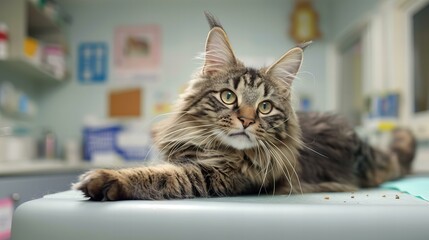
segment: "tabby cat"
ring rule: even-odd
[[[309,44],[303,44],[291,49],[271,66],[258,69],[247,67],[236,58],[224,29],[213,15],[205,13],[211,27],[206,42],[204,66],[191,82],[189,87],[181,97],[173,114],[154,129],[154,140],[163,157],[163,164],[116,170],[103,169],[90,171],[82,175],[73,188],[81,191],[92,200],[105,201],[132,199],[167,199],[228,196],[251,194],[283,194],[330,191],[353,191],[362,187],[374,187],[387,180],[394,179],[409,173],[416,146],[414,138],[409,130],[397,129],[393,134],[393,140],[389,151],[385,152],[375,149],[360,139],[350,126],[340,117],[334,114],[310,113],[296,113],[291,104],[291,86],[302,62],[304,48]]]

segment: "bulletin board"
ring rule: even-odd
[[[141,105],[142,93],[142,88],[131,88],[127,89],[111,90],[108,96],[108,111],[109,117],[116,118],[126,118],[141,117],[142,115]]]

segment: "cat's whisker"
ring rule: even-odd
[[[173,141],[168,144],[167,145],[170,150],[170,152],[168,156],[167,157],[168,160],[172,158],[169,157],[179,152],[183,151],[183,149],[188,147],[192,145],[184,144],[184,141],[188,141],[194,139],[195,137],[196,136],[191,136],[188,138],[180,138],[180,141]],[[200,133],[200,137],[206,137],[206,135],[211,135],[209,134],[202,133],[201,135]],[[198,153],[196,156],[198,157]]]
[[[249,165],[253,168],[259,167],[259,165],[256,165],[255,162],[258,157],[257,153],[257,149],[255,149],[254,153],[253,151],[253,156],[254,157],[250,158],[250,161],[251,165]]]
[[[290,166],[297,180],[300,190],[301,194],[303,193],[301,183],[298,175],[294,166],[289,159],[283,152],[282,150],[273,143],[269,141],[270,145],[274,147],[282,154],[286,161]],[[291,185],[291,192],[293,188],[292,185],[292,176],[289,172],[287,167],[285,166],[288,173],[289,178],[288,182],[289,181]],[[289,147],[285,144],[281,142],[282,144],[288,148],[290,152],[294,159],[294,163],[298,162],[297,161],[297,158],[296,160],[295,156]]]
[[[188,112],[186,111],[170,111],[172,112],[162,113],[164,114],[159,114],[155,116],[149,120],[151,122],[158,119],[159,118],[164,116],[175,115],[179,113],[182,113],[186,114]]]
[[[152,152],[155,147],[155,143],[160,143],[159,140],[155,140],[154,144],[151,144],[151,145],[148,152],[146,154],[145,159],[147,159],[147,158],[151,152]]]
[[[272,165],[272,169],[271,174],[273,178],[273,186],[274,184],[273,188],[274,186],[273,192],[273,196],[275,193],[275,188],[276,174],[273,173],[274,170],[275,172],[274,166],[275,166],[273,163]],[[278,163],[275,165],[278,165],[279,163],[277,157],[276,157],[274,152],[270,150],[269,151],[271,156],[274,161],[274,162]]]
[[[296,80],[296,84],[301,85],[309,86],[308,85],[307,79],[313,86],[316,82],[316,77],[311,72],[305,71],[300,71],[295,77]],[[302,76],[300,75],[304,75],[307,74],[311,77],[307,78],[305,78]],[[307,84],[304,84],[305,83]]]
[[[270,157],[269,152],[266,146],[262,140],[259,140],[258,142],[264,151],[265,153],[265,159],[268,163],[270,161]]]
[[[296,141],[304,147],[313,152],[323,157],[328,158],[327,156],[307,146],[306,145],[306,144],[301,141],[296,139],[290,135],[291,134],[286,133],[287,136]]]
[[[204,143],[204,147],[205,145],[206,149],[210,149],[212,148],[211,145],[216,139],[216,137],[221,133],[211,133],[202,141],[201,142],[201,143],[196,146],[198,146],[197,150],[197,155],[196,153],[197,160],[201,160],[199,158],[198,151],[199,151],[198,149],[202,149],[201,147]],[[211,138],[206,144],[205,143],[205,142],[207,138]]]
[[[193,131],[191,127],[183,130],[187,130],[191,129],[192,131],[187,131],[184,133],[179,135],[179,136],[168,138],[170,139],[166,140],[163,142],[161,143],[167,144],[176,143],[174,142],[179,142],[179,143],[183,142],[183,143],[190,140],[194,140],[199,137],[204,137],[206,133],[207,135],[207,130],[205,129],[200,129],[194,130]],[[180,130],[182,130],[181,128]],[[176,131],[178,131],[177,129]]]
[[[172,145],[170,146],[169,147],[170,151],[169,149],[169,154],[167,156],[167,160],[170,160],[172,155],[173,155],[177,152],[178,152],[185,146],[187,145],[183,144],[183,140],[187,140],[185,139],[184,139],[180,141],[174,141]]]
[[[265,130],[267,132],[270,130],[277,128],[282,125],[286,122],[290,120],[290,115],[289,117],[285,119],[285,120],[278,124],[272,127]]]
[[[277,141],[287,148],[288,150],[292,156],[295,164],[299,163],[298,162],[298,159],[296,159],[295,154],[289,146],[280,140],[275,137],[274,137]],[[290,163],[290,162],[288,159],[289,164],[290,164],[296,178],[297,179],[301,194],[303,194],[302,188],[298,173],[297,172],[294,165]],[[281,153],[283,154],[282,150]],[[285,158],[287,159],[286,155]]]
[[[191,123],[201,123],[201,121],[200,120],[196,120],[190,121],[191,120],[183,121],[179,121],[180,119],[181,118],[177,119],[175,124],[167,128],[161,130],[161,133],[168,132],[172,129],[177,128],[181,125],[189,125]],[[199,126],[195,126],[193,127],[197,127]]]
[[[291,185],[291,189],[293,188],[293,184],[292,180],[291,175],[286,165],[285,166],[285,161],[282,161],[280,156],[278,152],[276,151],[271,151],[275,161],[276,161],[283,173],[286,179],[289,183]],[[290,163],[289,159],[282,153],[280,149],[279,149],[272,143],[268,141],[266,142],[271,146],[276,147],[279,152],[284,156],[286,161]],[[286,171],[285,173],[284,169],[285,167]],[[289,196],[291,193],[292,192],[289,192]]]
[[[211,145],[216,139],[216,137],[217,137],[222,134],[224,133],[221,131],[218,132],[217,133],[215,132],[211,132],[210,135],[212,138],[213,139],[209,139],[211,140],[206,144],[210,150],[212,148]]]
[[[182,117],[186,115],[186,111],[174,111],[174,112],[162,114],[160,115],[171,114],[175,114],[183,112],[185,112],[185,113],[181,115],[177,118],[178,120],[182,118]],[[152,144],[149,149],[144,158],[145,159],[147,159],[150,154],[153,150],[154,148],[154,144]],[[162,132],[166,131],[170,129],[175,126],[170,126],[172,127],[169,127],[163,130]],[[157,117],[155,117],[155,118],[150,121],[154,121]]]
[[[209,145],[209,147],[211,147],[211,143],[212,143],[218,139],[221,134],[222,136],[223,132],[221,131],[219,132],[218,133],[214,135],[213,140]],[[221,143],[218,141],[217,144],[219,146],[214,146],[214,148],[218,148],[219,147]]]
[[[168,133],[168,134],[163,135],[163,139],[162,139],[156,142],[163,144],[166,141],[171,141],[170,136],[178,133],[186,133],[188,134],[193,132],[189,131],[190,130],[195,130],[193,129],[202,130],[206,130],[200,128],[205,127],[213,126],[213,124],[205,124],[203,125],[191,126],[177,129],[173,131]],[[175,125],[177,126],[176,127],[181,125],[180,123]],[[186,122],[188,123],[192,123],[191,120],[190,122]],[[182,136],[181,134],[179,135]],[[184,122],[183,124],[185,124]]]
[[[173,141],[179,141],[181,140],[183,136],[187,136],[191,134],[191,135],[196,133],[201,132],[207,131],[207,130],[203,128],[203,129],[199,126],[194,126],[190,127],[187,127],[179,129],[174,130],[174,132],[170,132],[172,133],[167,135],[169,135],[168,138],[164,139],[160,139],[157,143],[162,144]]]
[[[185,129],[181,128],[182,129],[177,129],[164,135],[162,139],[156,139],[155,142],[158,145],[167,144],[165,143],[176,141],[174,140],[178,140],[178,137],[183,136],[181,137],[186,136],[189,134],[194,134],[198,132],[203,131],[203,129],[199,129],[199,127],[197,126],[193,126],[189,127],[185,127]],[[173,137],[171,136],[175,134],[177,135],[180,131],[184,131],[182,130],[189,130],[191,131],[187,131],[184,135],[181,135],[177,137]],[[180,124],[176,124],[175,128],[183,124],[186,125],[188,124],[182,123],[178,123]],[[171,131],[171,127],[169,130]]]
[[[276,179],[274,174],[272,174],[273,180],[273,185],[272,196],[274,196],[276,192]]]
[[[197,130],[191,131],[177,137],[168,139],[168,141],[164,141],[159,143],[160,144],[165,144],[165,146],[161,149],[160,150],[161,153],[164,153],[164,149],[173,145],[170,144],[177,143],[182,143],[186,141],[192,140],[194,138],[195,134],[203,133],[204,131],[204,129],[201,129]]]
[[[175,116],[176,120],[177,121],[181,119],[182,117],[187,116],[185,115],[189,112],[185,111],[173,111],[175,112],[171,112],[158,115],[154,117],[151,121],[152,121],[159,118],[160,117],[167,115],[177,115],[179,113],[183,113],[177,116]],[[173,127],[172,125],[171,127]]]
[[[266,178],[268,173],[268,170],[270,166],[271,161],[270,159],[272,158],[267,157],[267,161],[268,160],[266,164],[266,167],[262,183],[261,182],[261,186],[259,190],[258,194],[259,196],[261,192],[263,187],[264,187]],[[265,150],[267,154],[271,152],[270,151],[262,141],[259,143],[261,143],[261,147]]]
[[[177,116],[173,117],[176,122],[177,120],[177,122],[185,116],[190,116],[192,115],[188,112],[190,111],[185,111],[181,110],[183,111],[175,111],[171,112],[158,115],[159,116],[168,115],[172,115],[176,114]],[[179,113],[183,113],[179,115],[177,115]],[[156,115],[155,119],[157,117]]]
[[[264,166],[263,162],[264,160],[262,159],[263,155],[261,154],[262,150],[261,151],[261,147],[258,143],[257,148],[258,157],[259,159],[258,166],[260,169],[258,173],[258,174],[262,174],[263,172],[263,166]]]
[[[307,146],[306,145],[306,144],[301,141],[296,139],[286,132],[284,133],[293,140],[295,141],[302,146],[326,158],[328,157],[324,155],[311,148]],[[282,142],[281,140],[273,136],[274,138],[280,142]],[[267,131],[273,128],[270,128],[265,131]],[[283,122],[283,123],[287,121],[288,119]],[[278,127],[277,125],[276,127]]]
[[[283,160],[282,162],[280,155],[276,152],[278,151],[270,150],[272,157],[273,160],[277,163],[276,165],[278,169],[280,169],[283,174],[288,182],[289,182],[290,186],[293,186],[293,182],[291,181],[291,177],[289,171],[284,162]],[[290,192],[289,192],[288,196],[292,193]],[[285,171],[284,169],[286,169],[286,173]]]
[[[250,166],[255,167],[256,165],[258,172],[258,174],[261,174],[263,170],[262,169],[262,163],[263,161],[259,144],[257,144],[255,149],[254,152],[254,156],[251,160],[252,165]]]
[[[193,139],[195,134],[206,131],[203,129],[201,129],[193,132],[189,132],[184,135],[182,135],[177,138],[173,139],[169,139],[168,143],[161,149],[160,148],[160,153],[163,154],[165,149],[168,148],[171,150],[173,149],[171,147],[175,145],[173,144],[179,144],[183,142],[188,141]],[[190,138],[185,138],[188,137]],[[192,136],[189,136],[190,135]],[[171,154],[171,151],[170,152]]]

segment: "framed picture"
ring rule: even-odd
[[[115,30],[114,43],[114,67],[115,77],[119,80],[144,80],[150,78],[156,78],[159,71],[161,59],[161,33],[159,25],[142,25],[140,26],[127,26],[119,27]]]

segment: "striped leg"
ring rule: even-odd
[[[241,193],[246,187],[246,181],[242,178],[237,177],[237,174],[228,174],[226,169],[219,169],[208,166],[193,164],[184,164],[180,165],[167,164],[158,166],[134,168],[117,170],[96,170],[88,172],[80,177],[80,181],[72,186],[75,190],[80,190],[88,197],[93,200],[100,201],[108,201],[132,199],[145,199],[149,200],[186,198],[235,195]]]

